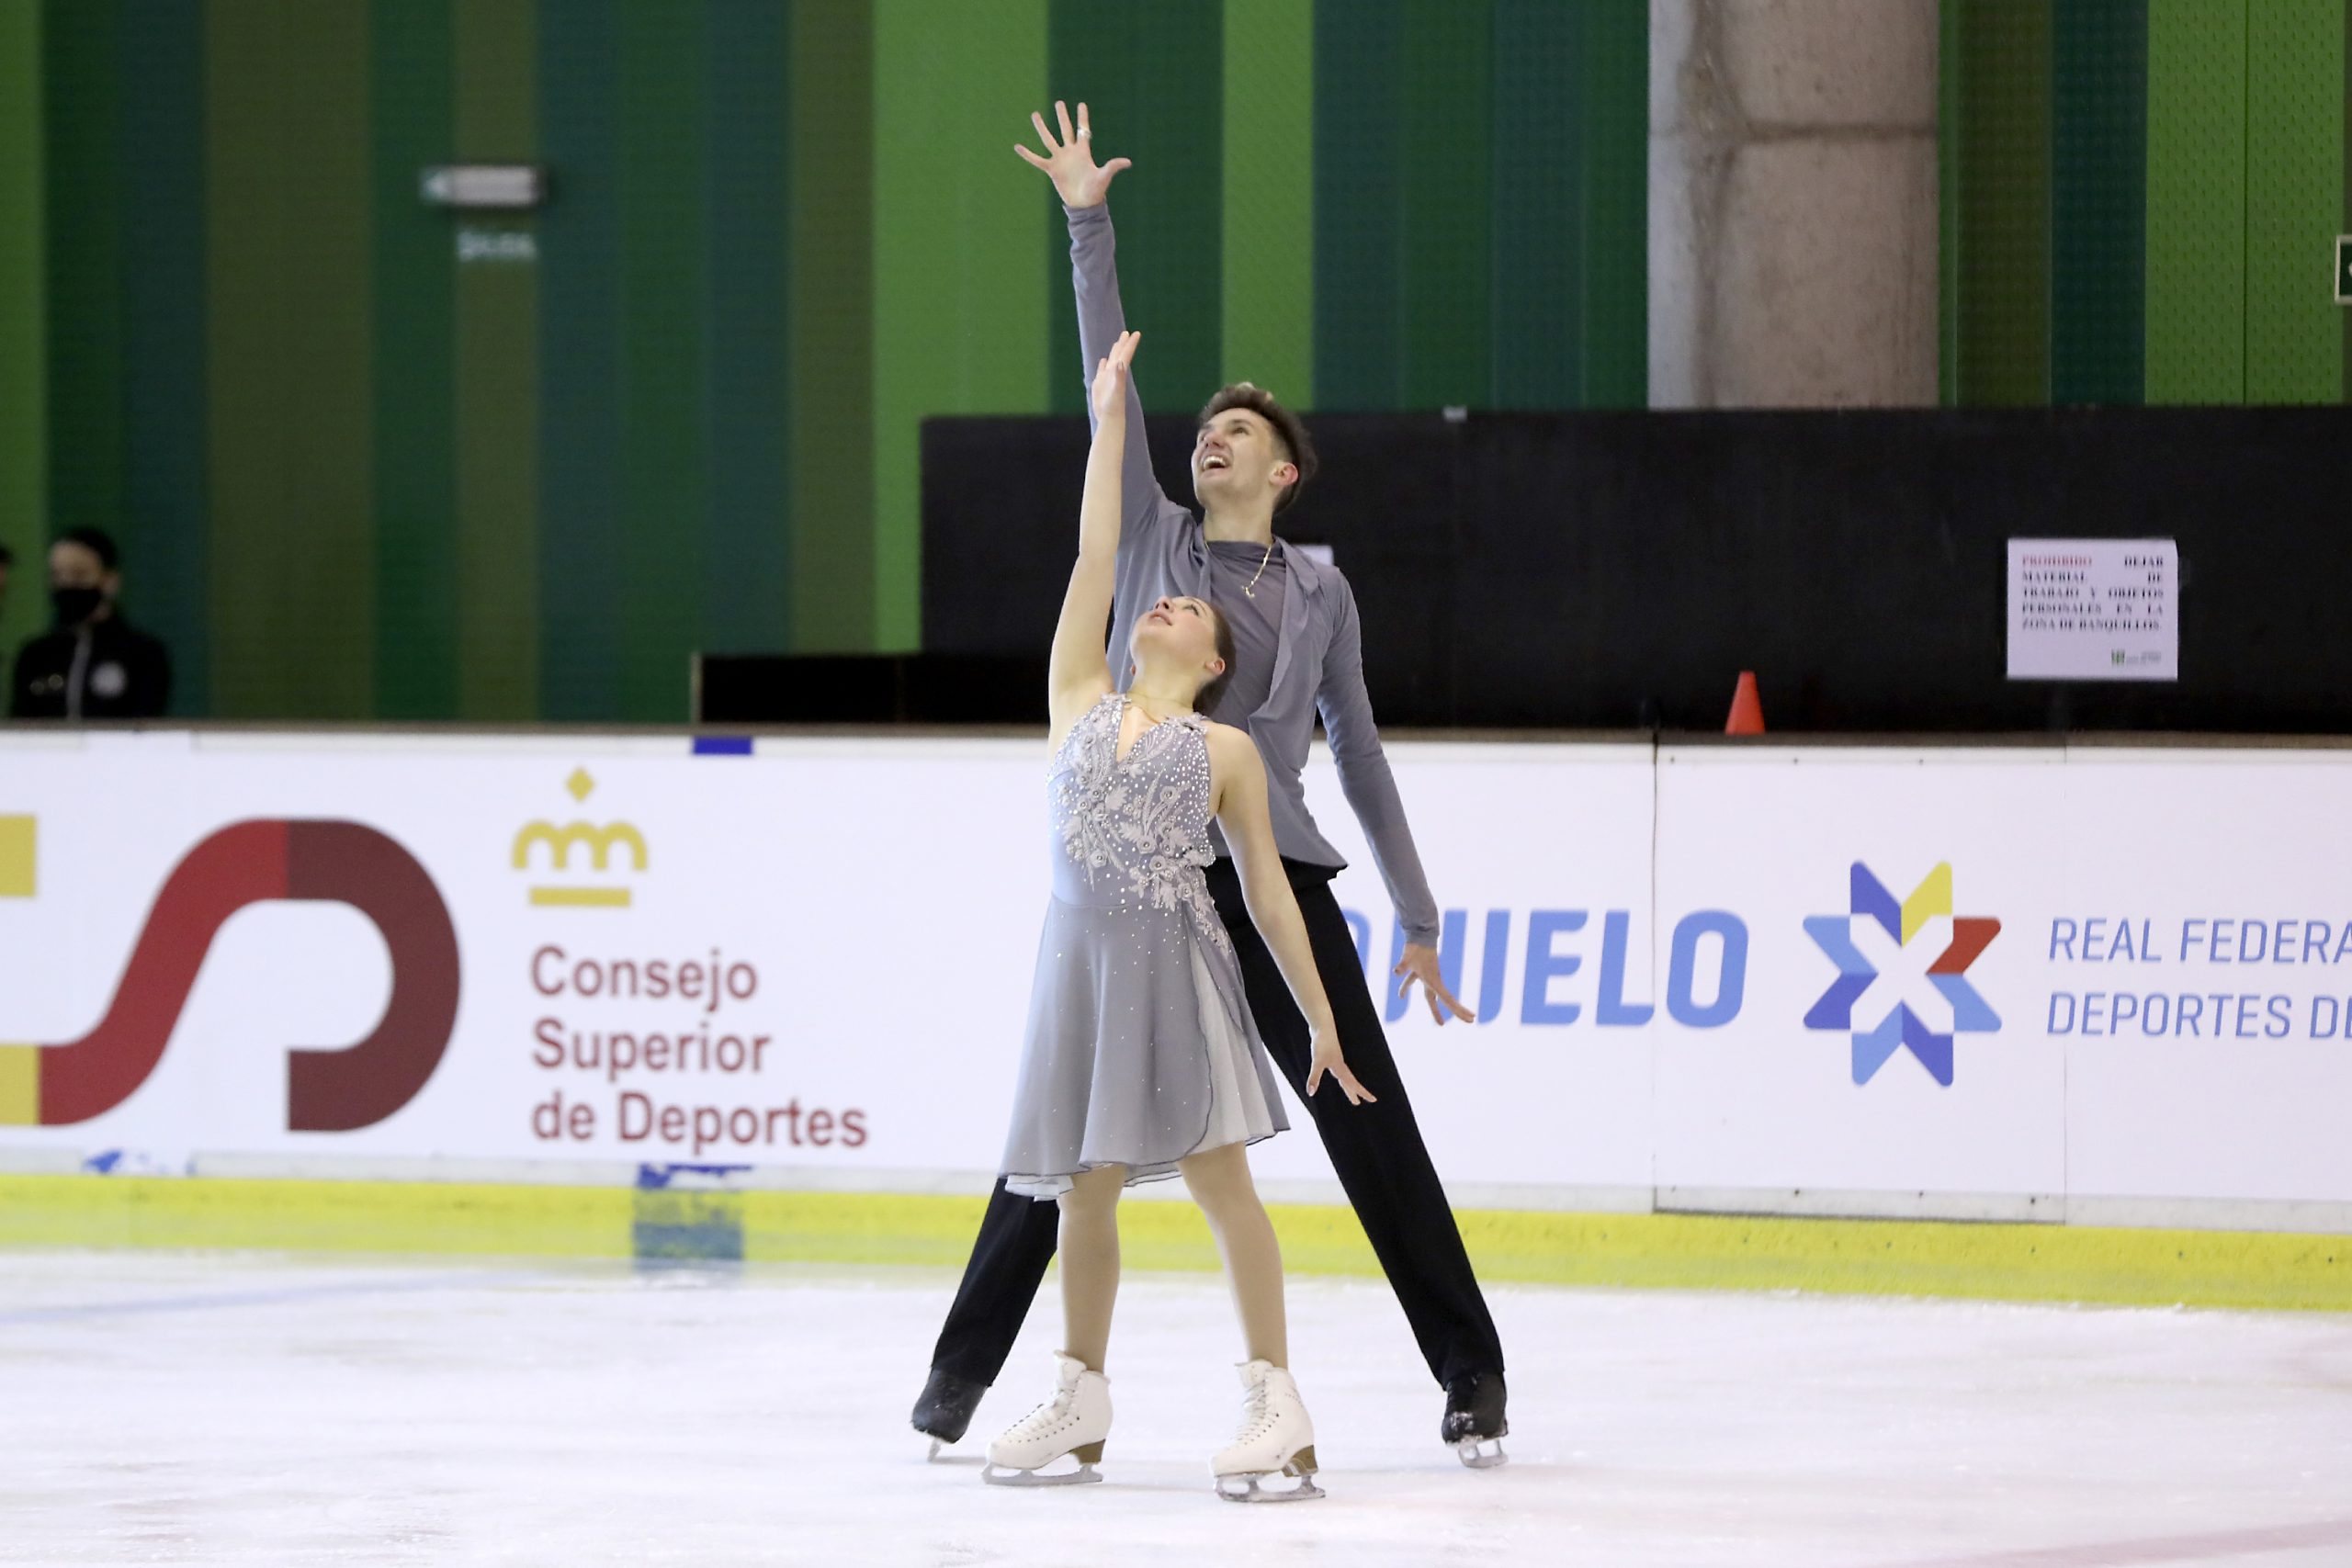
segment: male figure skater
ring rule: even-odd
[[[1337,570],[1283,547],[1272,525],[1316,466],[1304,424],[1267,393],[1244,382],[1219,390],[1202,413],[1191,468],[1203,519],[1167,497],[1151,473],[1140,401],[1130,382],[1111,649],[1125,649],[1136,620],[1164,595],[1207,598],[1230,623],[1235,647],[1228,680],[1209,716],[1249,730],[1265,758],[1275,840],[1297,898],[1347,1059],[1375,1101],[1352,1107],[1333,1083],[1307,1095],[1310,1032],[1248,912],[1232,859],[1221,853],[1207,877],[1220,916],[1237,948],[1250,1005],[1271,1055],[1307,1110],[1446,1399],[1440,1436],[1470,1465],[1498,1463],[1506,1424],[1501,1347],[1441,1184],[1425,1149],[1330,881],[1345,863],[1314,826],[1300,782],[1319,711],[1348,799],[1367,836],[1406,935],[1399,993],[1419,980],[1434,1020],[1472,1016],[1443,985],[1436,948],[1440,922],[1377,733],[1362,674],[1360,622],[1349,585]],[[1057,1245],[1055,1209],[1007,1192],[1000,1180],[933,1356],[932,1374],[911,1420],[937,1446],[959,1440],[982,1393],[1001,1368]],[[1065,208],[1071,239],[1083,374],[1105,357],[1125,329],[1105,194],[1127,159],[1094,164],[1088,106],[1080,104],[1076,129],[1058,102],[1059,139],[1033,115],[1046,154],[1015,150],[1051,178]]]

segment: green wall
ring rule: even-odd
[[[1943,391],[1948,403],[2307,403],[2346,401],[2352,325],[2328,287],[2334,238],[2352,229],[2347,0],[1943,0],[1942,107]]]
[[[0,538],[17,560],[5,600],[0,600],[0,651],[12,647],[40,624],[34,609],[40,585],[40,520],[46,512],[46,357],[42,348],[45,308],[45,225],[42,196],[43,131],[40,112],[40,13],[31,0],[0,0]]]
[[[910,649],[920,629],[920,424],[936,413],[1077,412],[1082,401],[1058,211],[1009,148],[1054,93],[1094,104],[1104,150],[1136,160],[1115,191],[1130,316],[1156,335],[1142,385],[1154,413],[1183,418],[1222,380],[1250,378],[1306,409],[1630,407],[1645,403],[1646,0],[0,0],[0,535],[20,557],[0,643],[37,629],[41,540],[84,521],[113,527],[126,543],[131,612],[172,644],[183,713],[277,718],[674,720],[691,652]],[[2326,297],[2327,244],[2352,225],[2346,0],[1943,0],[1943,395],[1951,403],[2341,401],[2352,369],[2352,316]],[[537,215],[457,220],[415,199],[420,167],[455,159],[545,161],[558,193]]]
[[[1010,149],[1055,94],[1093,104],[1105,151],[1136,161],[1114,193],[1130,316],[1156,334],[1142,382],[1153,412],[1183,418],[1225,379],[1253,378],[1305,409],[1638,406],[1645,401],[1645,0],[0,0],[0,532],[25,562],[0,630],[10,643],[38,627],[40,540],[82,522],[112,527],[126,545],[129,611],[173,646],[183,714],[255,718],[673,720],[684,714],[691,651],[908,649],[920,638],[920,423],[933,414],[1070,412],[1083,409],[1059,209]],[[418,171],[451,160],[545,162],[556,194],[537,214],[455,218],[417,199]]]

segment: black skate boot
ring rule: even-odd
[[[957,1443],[965,1434],[988,1384],[971,1382],[934,1367],[912,1411],[911,1424],[915,1430],[932,1438],[927,1459],[936,1459],[941,1448]]]
[[[1441,1428],[1442,1440],[1453,1448],[1464,1465],[1475,1469],[1499,1466],[1508,1461],[1498,1440],[1508,1434],[1505,1382],[1499,1372],[1483,1372],[1460,1375],[1446,1385],[1446,1407]]]

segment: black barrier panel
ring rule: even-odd
[[[1740,670],[1758,671],[1767,720],[1776,729],[1951,732],[2104,728],[2258,733],[2352,732],[2352,638],[2344,602],[2352,579],[2352,409],[2282,409],[1785,412],[1527,415],[1322,415],[1313,421],[1323,474],[1282,525],[1286,538],[1330,545],[1362,606],[1367,680],[1383,723],[1400,726],[1720,728]],[[1072,557],[1086,432],[1076,420],[975,418],[929,421],[922,433],[925,652],[1038,656],[1048,639]],[[2180,682],[2008,682],[2005,677],[2007,539],[2013,537],[2175,537],[2182,559]],[[1150,422],[1158,472],[1189,502],[1189,422]]]
[[[1018,655],[703,655],[693,716],[696,723],[829,725],[1046,725],[1048,654],[1041,649]]]

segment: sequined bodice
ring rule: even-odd
[[[1209,897],[1203,870],[1216,859],[1208,833],[1212,789],[1205,717],[1183,715],[1144,729],[1124,759],[1118,753],[1125,701],[1111,693],[1077,722],[1053,760],[1048,790],[1056,896],[1070,903],[1106,908],[1187,910],[1211,943],[1227,951],[1231,946]]]

